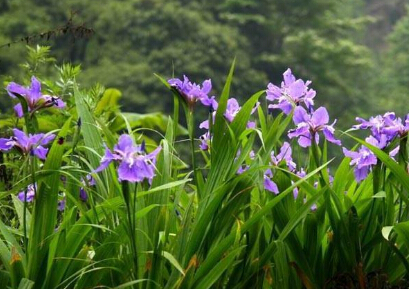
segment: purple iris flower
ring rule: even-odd
[[[290,145],[288,142],[284,142],[280,150],[280,153],[276,156],[274,155],[274,151],[271,152],[271,164],[277,166],[284,160],[287,166],[290,171],[294,171],[296,169],[296,165],[293,160],[292,157],[292,150]]]
[[[293,160],[292,157],[292,150],[290,145],[288,142],[284,142],[281,148],[280,149],[280,153],[276,156],[273,151],[272,153],[271,151],[271,160],[270,165],[278,166],[282,161],[286,161],[285,162],[290,171],[295,171],[296,167],[296,165]],[[277,195],[279,192],[278,188],[276,184],[272,179],[273,175],[271,169],[268,169],[264,174],[264,185],[265,189]],[[294,194],[295,198],[297,197]]]
[[[200,140],[201,142],[199,146],[201,150],[206,151],[208,150],[210,145],[211,139],[210,133],[208,132],[206,132],[206,133],[201,136],[200,135]]]
[[[17,98],[16,93],[22,96],[26,99],[29,112],[33,112],[39,109],[48,107],[65,108],[65,103],[59,98],[54,96],[46,95],[41,94],[41,83],[33,76],[31,79],[31,84],[28,88],[13,82],[8,84],[7,88],[8,94],[13,98]],[[16,114],[19,118],[23,117],[23,111],[21,103],[14,106],[14,108]]]
[[[281,109],[284,113],[288,115],[294,107],[302,103],[309,109],[315,104],[313,100],[316,94],[315,90],[308,88],[312,81],[304,81],[300,79],[297,80],[293,74],[292,75],[291,69],[287,69],[283,75],[284,80],[281,84],[281,88],[271,83],[268,84],[267,93],[267,100],[273,101],[277,101],[277,103],[269,105],[269,109]]]
[[[195,103],[200,100],[203,105],[210,107],[214,110],[217,108],[217,103],[214,96],[209,98],[208,94],[209,94],[212,88],[211,80],[209,79],[204,81],[201,86],[195,83],[190,82],[190,81],[186,75],[184,75],[182,80],[177,78],[169,79],[168,82],[172,87],[175,87],[188,104],[191,109]]]
[[[320,143],[319,142],[319,137],[318,132],[322,131],[326,140],[335,144],[341,145],[340,140],[335,139],[334,134],[334,127],[333,127],[336,122],[336,120],[330,125],[328,125],[329,119],[328,112],[324,107],[320,107],[310,115],[306,111],[303,107],[297,106],[294,111],[294,115],[293,120],[298,127],[289,131],[288,135],[290,139],[298,136],[298,141],[299,145],[303,147],[307,147],[311,146],[311,141],[314,136],[316,144]]]
[[[273,176],[273,175],[270,169],[266,171],[264,175],[264,188],[269,191],[277,195],[279,194],[279,191],[277,186],[275,182],[271,179]]]
[[[306,173],[304,169],[302,167],[301,170],[296,172],[296,175],[300,178],[304,178],[306,175]],[[299,192],[299,191],[298,187],[295,187],[293,191],[293,195],[294,199],[297,199]],[[292,184],[294,183],[292,180]]]
[[[357,151],[359,152],[350,151],[345,148],[343,148],[343,152],[345,156],[351,158],[350,166],[355,166],[354,171],[355,178],[357,182],[359,182],[365,179],[369,173],[373,165],[376,165],[377,161],[376,157],[367,147],[363,146]]]
[[[359,182],[365,179],[371,170],[373,166],[377,164],[377,158],[375,154],[365,146],[361,146],[358,151],[359,152],[350,151],[343,147],[343,152],[345,156],[351,158],[350,166],[355,166],[354,171],[355,178],[357,182]],[[386,137],[384,134],[382,138],[383,139],[379,140],[372,136],[367,137],[365,140],[368,143],[380,149],[386,148]],[[399,146],[389,153],[389,155],[392,159],[399,151]]]
[[[27,188],[27,193],[25,197],[25,191],[21,191],[18,195],[19,200],[23,202],[25,201],[28,202],[32,202],[34,200],[36,188],[36,184],[29,184]]]
[[[106,148],[105,154],[101,160],[100,166],[94,172],[99,172],[103,170],[113,161],[119,162],[118,173],[118,178],[120,181],[141,182],[145,179],[151,181],[155,175],[155,169],[156,157],[162,148],[160,146],[149,154],[145,153],[143,146],[135,146],[130,135],[124,134],[119,137],[118,144],[114,146],[113,152],[108,148]]]
[[[60,212],[65,210],[66,204],[66,200],[64,195],[63,199],[59,200],[58,203],[57,210],[60,211]]]
[[[0,150],[5,151],[12,150],[10,149],[14,148],[18,149],[21,153],[26,154],[32,154],[43,160],[45,159],[49,148],[42,147],[50,142],[55,138],[55,134],[45,134],[41,133],[32,135],[32,134],[27,135],[22,131],[17,128],[13,129],[14,137],[8,138],[10,139],[4,138],[0,138]]]

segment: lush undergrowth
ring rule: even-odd
[[[284,73],[283,81],[275,79],[267,88],[250,96],[242,106],[229,95],[234,69],[233,64],[219,97],[211,97],[211,80],[204,81],[202,85],[191,83],[188,78],[167,80],[157,77],[169,90],[169,96],[174,98],[174,114],[166,119],[159,114],[121,113],[118,105],[119,91],[98,86],[82,90],[74,79],[80,70],[67,64],[59,68],[59,79],[54,81],[30,75],[23,84],[6,83],[7,94],[14,98],[14,116],[1,115],[0,162],[1,191],[0,252],[0,288],[331,288],[408,288],[409,256],[409,186],[407,141],[409,118],[402,119],[391,113],[365,120],[357,118],[357,124],[348,132],[336,132],[325,107],[314,107],[315,92],[310,83],[295,78],[290,69]],[[329,145],[343,152],[346,158],[336,161],[336,166],[330,165],[333,160],[327,153]],[[196,124],[195,113],[199,110],[209,112],[207,120]],[[348,139],[356,143],[355,147],[343,148],[341,142]],[[355,130],[360,130],[368,136],[364,141],[355,137]],[[188,149],[176,150],[182,141]],[[178,124],[183,117],[188,129]],[[200,138],[195,138],[197,130],[204,132]]]

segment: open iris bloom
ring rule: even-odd
[[[15,148],[23,154],[26,155],[30,154],[34,155],[40,159],[44,160],[47,156],[48,148],[42,147],[50,142],[55,138],[55,134],[45,134],[41,133],[32,135],[32,134],[27,135],[22,131],[18,129],[13,129],[14,136],[8,139],[6,138],[0,138],[0,150],[4,151],[8,151]]]
[[[155,166],[157,154],[160,152],[161,148],[160,146],[149,154],[146,154],[144,144],[138,146],[134,145],[132,138],[128,134],[124,134],[119,137],[118,144],[114,146],[113,152],[108,148],[106,148],[105,154],[101,160],[100,166],[94,172],[99,172],[105,169],[110,163],[114,161],[119,163],[118,172],[118,178],[120,181],[141,182],[146,179],[150,182],[155,175]]]
[[[267,100],[277,102],[274,104],[270,104],[268,109],[281,109],[287,116],[291,112],[294,107],[299,105],[303,103],[309,111],[314,104],[313,100],[316,94],[316,91],[308,87],[311,83],[311,81],[304,81],[300,79],[297,80],[292,73],[291,69],[287,69],[283,75],[284,80],[281,84],[281,88],[271,83],[269,83],[266,91],[267,95]]]
[[[318,132],[322,131],[324,136],[326,140],[337,145],[341,145],[341,142],[334,137],[334,127],[333,127],[336,122],[336,120],[330,125],[328,125],[329,119],[328,112],[324,107],[320,107],[315,111],[311,114],[308,114],[306,110],[302,106],[297,106],[294,111],[294,115],[293,120],[297,128],[289,131],[288,135],[290,139],[296,137],[298,138],[298,142],[300,146],[305,147],[311,146],[312,140],[314,137],[316,143],[319,144],[319,136]]]
[[[43,108],[52,107],[61,108],[65,107],[65,103],[59,98],[54,96],[46,95],[41,94],[41,83],[33,76],[31,79],[31,84],[28,88],[13,82],[9,83],[6,89],[8,93],[12,98],[16,98],[18,94],[25,98],[27,102],[28,112],[34,113],[36,111]],[[13,107],[18,118],[22,118],[24,114],[23,109],[21,103],[19,103]]]
[[[346,148],[343,148],[343,152],[345,156],[351,158],[350,166],[355,166],[354,171],[355,178],[358,183],[365,179],[371,170],[373,166],[377,164],[377,158],[375,154],[365,146],[361,146],[357,152],[347,150]],[[366,142],[380,149],[384,149],[387,145],[387,136],[384,134],[379,134],[379,141],[375,136],[370,136],[365,139]],[[399,151],[399,146],[389,152],[389,155],[392,159]]]
[[[204,81],[201,86],[195,83],[190,82],[189,78],[185,74],[182,80],[177,78],[169,79],[168,82],[171,86],[175,88],[185,100],[191,109],[197,101],[201,101],[203,105],[208,106],[210,109],[215,110],[217,109],[217,103],[214,96],[209,98],[208,94],[209,94],[212,88],[211,80],[209,79]]]

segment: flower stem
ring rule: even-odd
[[[132,213],[136,212],[132,212],[130,196],[129,188],[129,184],[128,181],[122,181],[122,191],[124,199],[125,204],[127,209],[128,223],[129,231],[129,235],[131,244],[131,248],[133,256],[135,277],[137,280],[138,276],[138,259],[136,247],[136,241],[135,230],[134,225],[132,221]]]
[[[194,177],[194,181],[199,199],[201,195],[198,183],[198,173],[196,165],[195,148],[194,134],[195,128],[193,112],[190,110],[187,114],[186,113],[187,117],[188,130],[191,146],[191,154],[193,171]]]

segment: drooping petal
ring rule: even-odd
[[[35,156],[39,157],[38,158],[43,160],[46,159],[47,154],[48,150],[48,148],[45,148],[41,146],[38,146],[32,150]]]
[[[324,138],[325,136],[326,140],[337,145],[341,146],[341,141],[335,138],[334,135],[334,128],[331,126],[326,125],[323,130]]]
[[[370,167],[366,167],[368,166],[360,168],[356,167],[354,170],[354,173],[356,181],[359,182],[363,181],[367,176],[370,170]]]
[[[136,166],[126,161],[122,161],[118,168],[118,181],[140,182],[141,180],[137,173]]]
[[[103,156],[101,160],[100,165],[97,169],[94,170],[94,172],[99,172],[105,169],[113,160],[117,159],[117,157],[113,155],[110,149],[106,147],[105,151],[105,155]]]
[[[275,194],[275,195],[279,194],[279,191],[277,186],[270,178],[266,177],[264,179],[264,188],[269,191]]]
[[[10,138],[0,138],[0,150],[5,151],[7,151],[13,148],[15,144],[15,141]]]

